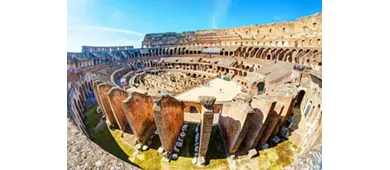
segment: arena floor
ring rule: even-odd
[[[177,99],[189,101],[197,101],[198,96],[204,96],[204,95],[216,97],[216,101],[228,101],[230,100],[239,93],[241,92],[241,86],[236,83],[232,81],[229,81],[223,80],[219,78],[215,78],[209,82],[210,86],[209,87],[203,86],[199,86],[195,88],[183,93],[176,96],[175,96]]]

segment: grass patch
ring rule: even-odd
[[[226,152],[225,151],[225,147],[223,141],[224,140],[221,133],[220,128],[217,126],[213,126],[210,138],[210,142],[208,148],[208,150],[206,156],[206,161],[209,161],[207,167],[214,168],[220,167],[221,166],[225,166],[228,168],[227,156],[228,156]]]
[[[93,142],[94,142],[108,152],[117,157],[135,166],[145,169],[218,169],[229,169],[228,164],[226,159],[227,155],[224,149],[223,140],[218,126],[213,126],[208,149],[206,156],[206,161],[210,161],[206,167],[199,167],[191,163],[194,156],[195,132],[196,124],[189,124],[187,130],[187,134],[184,140],[183,146],[180,150],[178,160],[172,160],[169,164],[161,161],[162,157],[158,154],[157,150],[161,145],[159,137],[155,136],[149,150],[143,152],[139,152],[124,142],[121,136],[121,131],[118,129],[110,129],[106,126],[102,128],[98,133],[94,131],[95,127],[99,124],[100,120],[103,115],[96,112],[97,104],[86,107],[86,124],[87,131]],[[135,156],[133,163],[129,160]]]
[[[158,154],[157,150],[152,148],[158,147],[157,148],[161,145],[159,138],[158,137],[158,136],[154,137],[153,140],[152,146],[146,151],[140,152],[136,151],[136,149],[126,144],[123,140],[121,136],[121,132],[119,129],[109,130],[114,137],[116,142],[120,145],[119,146],[129,158],[134,158],[134,153],[136,154],[134,161],[135,164],[144,169],[161,169],[161,159],[162,157]],[[139,152],[137,153],[134,152]]]
[[[229,169],[227,159],[226,160],[227,155],[224,148],[223,139],[221,135],[220,130],[218,126],[213,126],[212,129],[208,150],[206,156],[206,160],[209,163],[204,167],[200,167],[196,165],[192,164],[192,159],[194,158],[194,154],[195,134],[196,134],[195,129],[198,124],[189,124],[187,130],[187,134],[184,140],[183,146],[180,150],[178,160],[174,161],[171,161],[171,163],[166,165],[171,169]]]
[[[86,111],[85,115],[86,117],[86,121],[85,126],[86,124],[87,131],[90,136],[92,141],[111,154],[133,165],[138,167],[138,166],[131,162],[128,158],[128,153],[132,153],[130,149],[126,149],[126,147],[120,147],[117,142],[117,140],[113,138],[118,136],[116,135],[111,135],[109,128],[106,126],[102,128],[99,132],[95,132],[94,129],[98,124],[100,120],[103,115],[101,114],[97,114],[96,110],[97,106],[96,104],[95,104],[88,107],[86,107]]]
[[[260,151],[260,156],[257,157],[258,162],[260,166],[259,168],[262,169],[281,169],[286,166],[291,164],[294,160],[294,155],[299,152],[300,149],[294,144],[290,141],[288,140],[283,142],[272,148]],[[294,152],[292,149],[290,148],[294,148]]]

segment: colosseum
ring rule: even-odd
[[[298,160],[308,157],[313,150],[320,150],[322,143],[322,96],[322,12],[299,18],[291,22],[281,22],[230,28],[146,34],[139,49],[132,46],[83,46],[80,53],[67,53],[67,93],[69,126],[74,126],[90,145],[98,145],[97,150],[101,150],[131,169],[264,169],[277,168],[296,169]],[[87,165],[92,169],[111,165],[109,160],[98,158]],[[70,144],[68,131],[68,167],[72,169],[69,160],[77,151],[69,151],[76,143]],[[92,151],[84,151],[83,155],[93,155]],[[80,160],[80,166],[86,164]]]

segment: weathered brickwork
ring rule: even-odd
[[[149,137],[156,129],[156,127],[153,114],[153,102],[152,97],[147,95],[135,92],[132,92],[128,98],[122,101],[123,103],[123,107],[126,118],[130,125],[132,132],[136,135],[138,139],[141,143],[145,143],[149,138]]]
[[[108,92],[108,98],[109,104],[117,123],[121,131],[129,133],[130,132],[129,125],[124,112],[123,105],[122,101],[126,99],[128,97],[128,93],[120,88],[114,87]]]
[[[170,96],[162,96],[161,99],[156,100],[153,107],[154,115],[159,136],[163,146],[164,150],[170,153],[172,152],[177,138],[179,134],[184,121],[184,114],[183,110],[184,106],[184,103],[179,101],[174,98]]]
[[[106,118],[110,124],[115,125],[117,124],[115,118],[115,117],[112,110],[108,100],[108,93],[113,86],[107,83],[104,83],[97,85],[98,93],[100,99],[101,105],[100,105],[105,114]]]

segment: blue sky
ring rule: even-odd
[[[136,47],[140,47],[143,37],[147,33],[170,32],[177,32],[193,30],[216,28],[223,28],[256,24],[261,24],[280,21],[291,21],[298,17],[312,14],[322,11],[322,0],[270,0],[266,1],[260,0],[68,0],[67,19],[67,50],[70,52],[81,52],[81,45],[109,46],[118,45],[133,45]]]

